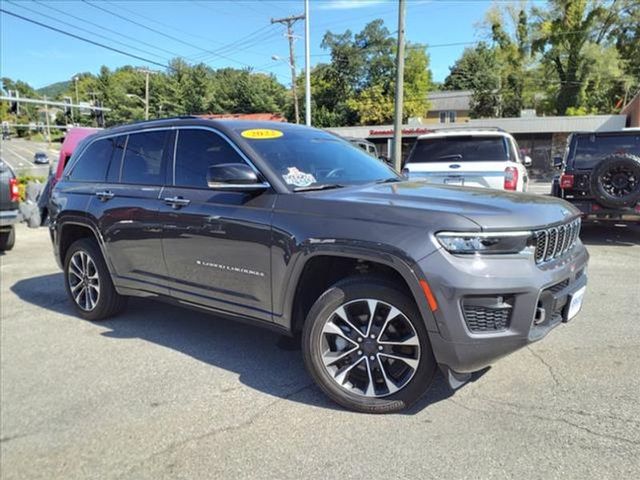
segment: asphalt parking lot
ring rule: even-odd
[[[571,323],[558,327],[543,341],[509,356],[453,394],[438,376],[429,394],[406,414],[377,416],[346,412],[328,401],[305,373],[300,352],[273,333],[199,313],[143,300],[133,300],[124,314],[107,322],[93,323],[74,318],[63,289],[62,276],[52,257],[47,231],[18,226],[16,248],[1,257],[1,399],[0,466],[2,479],[221,478],[469,478],[610,479],[640,478],[640,228],[585,227],[582,236],[591,254],[589,287],[582,313]]]

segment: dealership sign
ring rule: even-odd
[[[430,133],[434,131],[428,128],[420,127],[416,127],[414,128],[402,128],[402,135],[411,136],[415,136]],[[369,136],[392,136],[394,131],[391,129],[369,129]]]

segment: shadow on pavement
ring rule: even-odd
[[[631,224],[617,225],[612,222],[608,223],[586,223],[582,225],[580,236],[583,243],[588,246],[603,246],[607,245],[614,246],[629,246],[640,245],[640,224]]]
[[[132,298],[126,310],[116,318],[95,323],[110,330],[101,334],[113,339],[128,339],[137,338],[175,350],[207,364],[237,373],[241,382],[249,387],[277,397],[328,409],[340,409],[315,386],[305,370],[298,343],[267,330],[228,319],[152,300]],[[62,273],[58,273],[21,280],[10,288],[22,301],[66,315],[73,316],[74,312],[64,290]],[[405,413],[411,415],[418,413],[425,408],[449,397],[454,393],[448,386],[441,374],[437,373],[430,391]],[[473,381],[484,374],[486,370],[475,375]]]

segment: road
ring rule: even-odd
[[[46,142],[40,142],[28,141],[17,138],[13,138],[10,140],[0,140],[0,158],[12,167],[17,175],[29,175],[47,177],[49,172],[49,165],[34,165],[33,160],[35,152],[46,152],[52,165],[56,163],[59,155],[59,143],[53,144],[50,149]]]
[[[573,322],[558,327],[545,339],[506,358],[453,394],[438,375],[430,392],[406,414],[379,416],[357,414],[340,409],[325,398],[304,371],[300,352],[272,332],[147,300],[132,300],[126,313],[109,321],[92,323],[75,318],[64,293],[62,275],[54,263],[46,228],[31,230],[19,225],[15,249],[1,257],[1,413],[0,444],[2,479],[87,479],[310,478],[505,479],[640,479],[640,228],[586,228],[582,235],[591,253],[590,281],[583,311]]]

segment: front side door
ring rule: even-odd
[[[173,149],[173,132],[169,130],[156,130],[130,134],[119,140],[116,146],[119,155],[114,155],[106,182],[97,188],[89,210],[96,218],[114,274],[114,283],[118,286],[168,295],[166,266],[162,260],[162,227],[159,222],[160,194],[165,182],[167,165]]]
[[[171,295],[183,302],[205,306],[233,314],[271,321],[270,251],[271,235],[271,217],[275,194],[271,192],[255,193],[211,190],[207,185],[206,175],[209,166],[224,163],[247,163],[246,158],[222,135],[209,129],[199,128],[185,128],[177,130],[176,137],[174,167],[171,173],[172,180],[162,193],[163,202],[160,213],[164,231],[162,245],[169,278]]]

